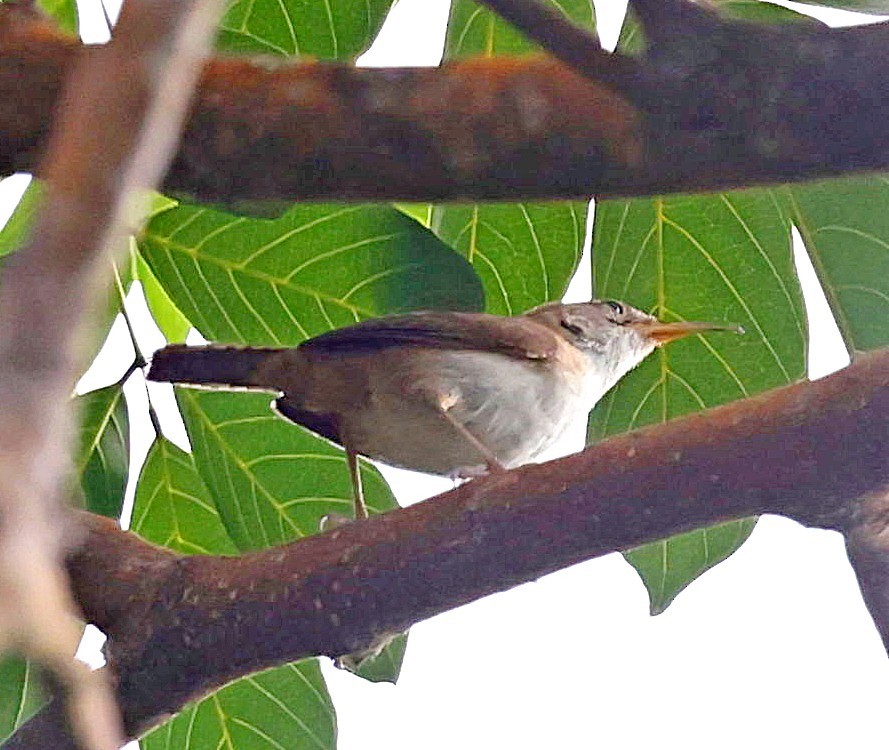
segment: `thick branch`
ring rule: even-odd
[[[457,61],[436,69],[356,69],[340,65],[310,64],[277,67],[223,59],[209,65],[178,155],[164,187],[169,191],[205,201],[229,203],[307,199],[494,199],[631,195],[732,187],[886,168],[889,164],[889,101],[882,95],[889,64],[889,25],[830,30],[813,24],[782,27],[727,22],[684,3],[680,21],[649,29],[650,49],[639,60],[595,54],[602,71],[597,82],[541,57]],[[0,8],[0,171],[33,169],[65,67],[76,46],[5,5]]]
[[[753,398],[619,437],[562,460],[479,479],[432,500],[289,545],[235,558],[177,557],[146,544],[99,520],[92,522],[89,542],[68,562],[78,598],[95,622],[109,633],[129,732],[138,732],[197,695],[249,671],[314,654],[336,655],[358,650],[381,633],[399,631],[424,618],[585,559],[705,525],[754,514],[779,513],[808,524],[843,529],[858,526],[860,500],[889,490],[889,350],[883,350],[824,380],[782,388]],[[137,600],[147,604],[122,620],[120,613]],[[884,517],[873,528],[885,529]]]

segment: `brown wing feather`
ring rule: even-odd
[[[515,318],[478,313],[442,312],[418,312],[372,319],[326,333],[309,340],[300,345],[302,352],[321,355],[335,355],[368,353],[402,345],[411,345],[437,349],[485,350],[523,359],[548,359],[555,355],[558,347],[558,336],[548,328],[524,317]]]

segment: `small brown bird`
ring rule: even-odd
[[[594,301],[576,304],[550,303],[513,317],[458,312],[418,312],[372,319],[317,336],[293,348],[277,348],[170,345],[155,353],[148,377],[152,380],[194,385],[259,389],[280,393],[274,404],[282,415],[344,447],[355,492],[355,517],[367,517],[357,466],[357,454],[405,468],[441,475],[466,476],[518,466],[533,459],[553,444],[577,418],[584,417],[616,382],[659,346],[693,334],[719,330],[742,332],[738,326],[698,322],[663,322],[620,301]]]

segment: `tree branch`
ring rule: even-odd
[[[140,541],[99,517],[89,521],[90,538],[68,561],[77,597],[92,620],[108,634],[129,733],[138,734],[185,702],[248,672],[311,655],[338,655],[360,650],[381,634],[400,631],[422,619],[592,557],[629,548],[690,529],[755,514],[779,513],[810,525],[839,529],[855,537],[864,517],[875,534],[886,534],[887,515],[867,513],[868,499],[889,491],[889,349],[865,356],[845,370],[817,382],[798,384],[609,440],[572,457],[475,480],[427,502],[279,547],[234,558],[176,556]],[[871,590],[886,592],[885,563]],[[13,747],[30,748],[26,726]]]
[[[480,0],[481,4],[488,7],[539,44],[556,59],[592,80],[614,89],[616,93],[623,94],[638,73],[636,61],[619,55],[612,55],[604,51],[595,35],[576,25],[561,12],[548,5],[532,0]]]
[[[235,205],[246,202],[312,199],[515,199],[631,195],[727,188],[889,168],[889,101],[881,94],[889,71],[889,24],[833,30],[816,25],[771,26],[723,20],[684,1],[677,5],[677,22],[645,26],[650,46],[643,57],[599,59],[608,70],[596,82],[544,57],[499,58],[453,62],[436,69],[357,69],[333,64],[269,65],[218,59],[206,68],[192,115],[164,189],[193,199]],[[46,123],[51,120],[60,81],[77,45],[5,4],[0,15],[0,171],[33,170]]]
[[[50,668],[66,698],[67,714],[79,747],[113,750],[122,744],[123,732],[106,673],[93,672],[72,658],[83,631],[61,562],[70,520],[63,507],[72,433],[71,391],[80,367],[79,329],[101,296],[107,254],[120,247],[133,219],[133,202],[136,191],[156,184],[174,149],[176,137],[208,43],[218,0],[196,0],[192,2],[131,0],[125,5],[114,41],[100,49],[70,48],[65,84],[54,82],[59,99],[41,170],[45,180],[42,202],[31,236],[22,249],[4,264],[3,293],[0,297],[0,593],[0,648],[14,647]],[[3,7],[3,17],[19,14],[33,22],[29,9]],[[26,104],[19,121],[35,114]],[[10,61],[4,56],[2,66],[8,74]]]

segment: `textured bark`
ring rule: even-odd
[[[811,23],[780,27],[727,21],[689,3],[672,3],[667,20],[637,1],[649,44],[641,58],[607,55],[592,47],[590,67],[565,54],[584,75],[542,56],[459,61],[434,69],[364,69],[321,63],[269,65],[241,60],[214,60],[206,69],[181,147],[165,183],[166,191],[198,200],[236,205],[305,199],[370,200],[515,199],[631,195],[727,188],[881,169],[889,167],[889,102],[882,92],[889,69],[889,25],[831,30]],[[33,169],[57,98],[60,82],[77,46],[13,7],[2,6],[0,20],[0,172]]]
[[[250,671],[312,655],[356,652],[382,633],[401,631],[417,621],[591,557],[629,548],[694,528],[760,513],[779,513],[806,524],[854,532],[866,517],[873,529],[885,534],[886,516],[867,512],[869,499],[889,491],[889,350],[882,350],[825,379],[787,387],[609,440],[574,456],[479,479],[429,501],[284,546],[236,557],[179,557],[145,543],[98,517],[88,521],[89,537],[68,563],[80,605],[109,636],[129,732],[138,733],[188,700]]]

